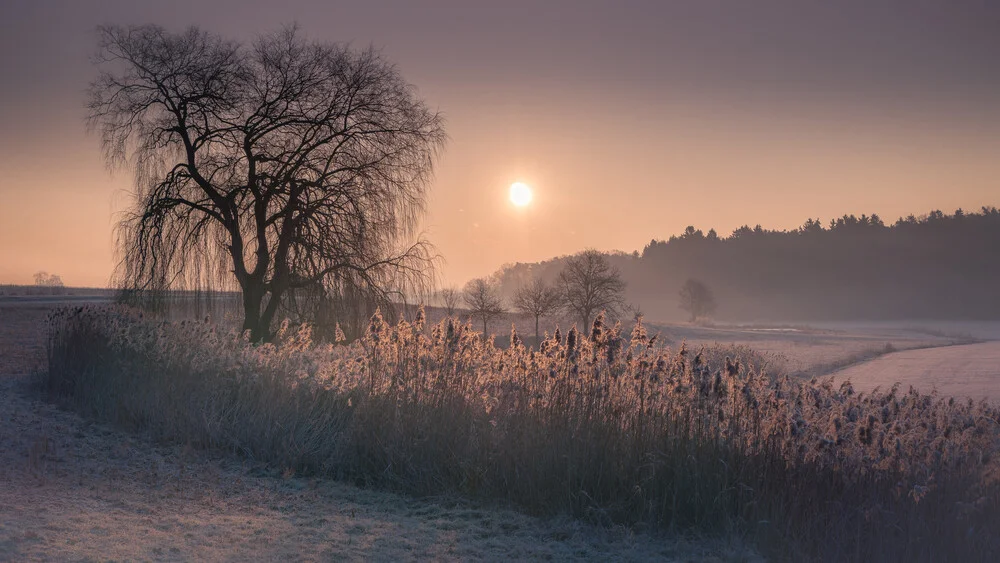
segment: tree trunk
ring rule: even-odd
[[[254,282],[248,281],[242,285],[242,289],[244,313],[243,331],[250,331],[250,338],[251,342],[258,343],[269,341],[271,336],[269,331],[271,319],[263,319],[262,304],[265,290]]]
[[[537,314],[535,317],[535,342],[536,346],[540,346],[539,333],[539,317]]]

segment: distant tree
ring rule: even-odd
[[[460,294],[459,290],[453,287],[442,288],[440,292],[441,299],[445,309],[446,313],[449,317],[453,317],[455,314],[456,308],[460,298]]]
[[[55,287],[63,287],[64,284],[60,276],[53,274],[51,275],[44,271],[40,271],[34,274],[34,281],[36,286]]]
[[[402,289],[426,284],[432,254],[427,243],[415,237],[435,157],[445,139],[441,116],[427,107],[395,68],[374,49],[357,50],[347,45],[307,41],[293,26],[244,44],[193,28],[177,34],[151,25],[99,28],[99,75],[89,91],[89,127],[99,133],[108,165],[135,171],[135,204],[118,228],[118,286],[140,296],[179,286],[201,286],[208,281],[241,288],[244,327],[255,341],[269,340],[276,313],[294,294],[330,295],[391,308]]]
[[[690,321],[692,322],[702,317],[709,315],[715,311],[716,307],[714,296],[710,288],[702,281],[694,279],[688,279],[682,287],[680,291],[680,308],[690,313]]]
[[[803,225],[799,230],[801,233],[808,234],[820,233],[824,231],[822,224],[819,219],[814,220],[809,217]]]
[[[631,304],[627,306],[627,310],[631,313],[633,322],[640,322],[644,318],[644,314],[642,310],[640,305],[636,304]]]
[[[557,285],[563,300],[564,307],[581,321],[584,330],[588,329],[592,316],[604,309],[610,314],[617,314],[624,305],[624,293],[626,285],[617,269],[612,266],[605,255],[592,248],[567,259],[563,269],[559,274]]]
[[[703,238],[703,234],[702,231],[697,229],[693,226],[688,226],[685,230],[681,238]]]
[[[559,309],[562,304],[562,299],[558,290],[548,285],[540,278],[535,278],[532,282],[517,289],[513,298],[513,304],[516,309],[523,313],[534,317],[535,329],[535,340],[539,343],[539,318],[550,315]]]
[[[499,317],[507,312],[505,308],[496,283],[480,278],[468,282],[463,291],[463,300],[468,308],[470,316],[481,320],[483,325],[483,335],[486,336],[489,321]]]

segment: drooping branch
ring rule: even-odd
[[[135,176],[135,205],[118,230],[120,262],[115,281],[131,289],[180,287],[209,272],[243,289],[248,325],[266,325],[255,333],[267,337],[267,327],[286,292],[300,289],[337,286],[349,277],[356,290],[380,297],[425,282],[433,264],[433,252],[425,240],[414,241],[435,159],[445,139],[440,115],[429,110],[394,68],[374,50],[356,51],[345,46],[310,43],[293,27],[260,38],[249,46],[226,41],[193,28],[174,35],[156,26],[102,28],[98,63],[103,71],[91,87],[89,126],[100,134],[108,166],[131,168]]]

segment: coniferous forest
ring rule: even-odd
[[[641,252],[609,254],[609,258],[627,283],[626,300],[638,305],[647,318],[681,320],[686,314],[678,308],[677,292],[688,278],[700,279],[712,289],[718,303],[717,318],[736,321],[952,319],[1000,319],[1000,210],[985,206],[975,213],[958,210],[950,215],[937,210],[921,216],[911,215],[890,223],[875,215],[847,215],[825,223],[817,219],[807,219],[800,228],[788,231],[742,226],[726,236],[692,227],[666,240],[653,239]],[[505,293],[510,292],[534,276],[552,280],[560,270],[564,257],[539,263],[506,265],[497,274]]]

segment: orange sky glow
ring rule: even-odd
[[[936,40],[970,61],[968,73],[904,59],[885,84],[866,82],[868,74],[897,68],[846,52],[832,64],[842,74],[843,84],[795,67],[768,74],[768,51],[758,54],[756,73],[739,74],[740,62],[707,50],[701,67],[698,43],[686,51],[671,42],[629,45],[625,24],[593,39],[599,46],[579,53],[553,38],[559,16],[542,10],[516,45],[496,45],[499,34],[474,32],[492,17],[448,2],[430,2],[461,16],[465,29],[441,40],[439,28],[402,25],[412,14],[389,15],[357,6],[337,8],[352,24],[326,14],[321,3],[301,2],[274,21],[263,14],[243,26],[225,19],[222,12],[206,14],[202,27],[230,36],[246,36],[276,21],[298,20],[310,37],[379,45],[430,105],[444,113],[449,141],[437,165],[423,228],[444,259],[441,279],[455,285],[492,272],[505,263],[541,260],[590,248],[631,252],[692,225],[724,236],[743,224],[790,230],[810,217],[827,220],[848,213],[876,213],[888,221],[913,213],[1000,204],[1000,86],[975,74],[978,58],[996,55],[996,39],[969,33]],[[93,49],[91,30],[97,23],[158,23],[175,28],[187,24],[158,9],[141,10],[123,3],[114,10],[58,14],[49,20],[27,6],[3,7],[3,75],[17,81],[4,87],[0,124],[0,283],[30,283],[34,271],[58,273],[69,286],[105,286],[113,267],[113,226],[117,212],[127,206],[131,177],[111,174],[103,166],[97,139],[84,132],[84,91],[93,73],[85,56]],[[720,51],[736,53],[742,46],[738,28],[702,14],[706,28],[717,22]],[[515,180],[532,186],[534,201],[522,209],[511,204],[507,190]],[[575,14],[567,25],[570,45],[587,38],[588,19]],[[38,42],[34,61],[15,60],[8,41]],[[624,64],[605,50],[623,57],[653,51],[648,60]],[[837,57],[836,40],[813,54]],[[468,58],[456,53],[446,40],[467,46]],[[672,64],[653,65],[660,55],[677,58]],[[799,32],[785,39],[791,49],[801,38]],[[512,7],[510,26],[523,19]],[[533,52],[543,53],[542,61],[527,62]]]

